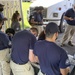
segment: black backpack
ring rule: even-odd
[[[32,15],[29,16],[29,22],[28,20],[29,24],[33,24],[31,23]]]

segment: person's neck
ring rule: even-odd
[[[49,38],[47,36],[45,40],[50,42],[54,42],[56,41],[52,38]]]

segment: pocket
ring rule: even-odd
[[[25,66],[26,70],[30,71],[32,66],[30,65],[32,64],[29,63],[25,64]]]

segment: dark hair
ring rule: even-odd
[[[38,38],[38,40],[45,40],[45,34],[43,30],[39,35]]]
[[[8,28],[7,30],[6,28],[6,32],[5,30],[6,34],[10,33],[14,35],[15,33],[14,29],[10,28]]]
[[[33,27],[31,28],[30,29],[30,30],[35,31],[38,33],[38,29],[34,27]]]
[[[38,11],[39,9],[39,7],[35,7],[34,10],[34,11]]]
[[[59,31],[58,27],[56,23],[51,22],[47,24],[45,30],[46,35],[45,33],[46,37],[51,37],[52,38],[54,34],[58,32]]]
[[[0,7],[3,7],[5,5],[1,4],[0,3]]]
[[[15,12],[13,15],[11,20],[13,21],[11,22],[18,21],[17,18],[20,14],[18,13],[20,12],[16,11]]]
[[[43,6],[39,6],[39,10],[44,10],[44,7]]]

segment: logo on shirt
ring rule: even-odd
[[[68,65],[70,64],[70,60],[68,59],[67,59],[65,64]]]

